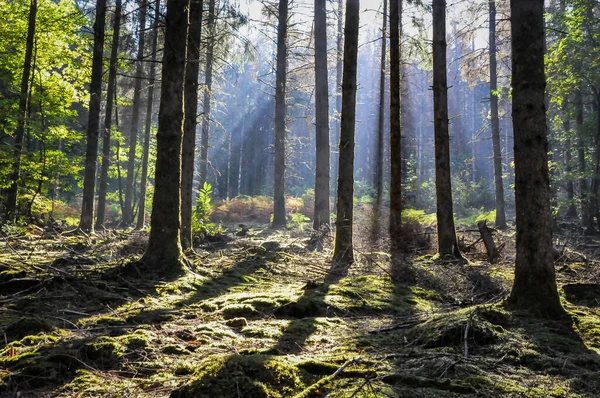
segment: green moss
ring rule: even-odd
[[[80,349],[80,356],[85,359],[93,362],[98,366],[104,368],[113,368],[127,350],[126,350],[125,346],[115,339],[107,336],[103,336],[94,341],[86,344]]]
[[[202,397],[233,397],[237,396],[258,398],[265,397],[280,397],[289,396],[301,391],[304,386],[300,371],[282,358],[262,355],[250,355],[246,356],[236,355],[229,356],[223,355],[216,355],[210,357],[199,366],[198,376],[194,377],[190,383],[171,394],[171,398]]]
[[[162,348],[162,352],[166,354],[177,355],[190,355],[191,353],[190,351],[179,345],[173,344],[169,345],[167,345]]]
[[[0,272],[0,283],[8,282],[9,281],[13,279],[22,278],[26,277],[27,275],[26,271],[14,269],[10,269],[12,270],[7,270]]]
[[[220,310],[222,316],[227,319],[243,317],[247,318],[252,316],[258,313],[255,307],[249,304],[229,304]]]
[[[127,349],[132,350],[147,348],[152,347],[152,340],[157,339],[156,333],[147,330],[139,329],[132,333],[124,335],[119,337],[119,341],[127,347]]]

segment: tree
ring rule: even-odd
[[[129,140],[128,162],[123,219],[124,225],[130,225],[133,221],[134,174],[139,124],[139,116],[141,104],[141,93],[143,77],[143,63],[145,42],[146,8],[146,2],[142,0],[143,2],[139,9],[139,35],[135,77],[134,82],[134,93]]]
[[[184,81],[186,58],[189,0],[168,0],[165,22],[165,42],[162,63],[162,83],[158,121],[155,184],[149,241],[146,251],[141,261],[146,266],[151,269],[170,273],[182,270],[185,263],[180,240],[181,212],[181,159],[184,113],[183,107]]]
[[[122,4],[121,0],[116,0],[115,12],[113,24],[113,34],[109,65],[109,75],[106,98],[105,121],[103,131],[103,140],[102,159],[98,193],[98,201],[95,228],[99,229],[103,228],[105,220],[106,200],[111,152],[111,142],[113,107],[113,103],[115,96],[117,72],[117,61],[119,41]]]
[[[544,0],[511,0],[512,82],[512,104],[514,135],[515,166],[516,242],[516,259],[514,284],[508,300],[509,307],[529,311],[538,316],[552,318],[564,316],[565,312],[561,305],[557,289],[552,254],[552,239],[548,163],[548,150],[545,95],[544,48]]]
[[[330,157],[329,134],[329,110],[327,64],[326,0],[315,0],[314,5],[315,37],[315,103],[316,125],[316,137],[315,196],[313,229],[319,230],[322,225],[330,224],[329,195],[329,179]]]
[[[158,40],[158,33],[160,10],[160,0],[156,0],[155,9],[153,30],[152,37],[152,47],[149,77],[148,78],[148,94],[145,125],[144,142],[140,188],[140,194],[138,210],[138,216],[136,229],[142,229],[145,223],[146,201],[146,197],[148,174],[148,169],[150,145],[150,139],[152,119],[156,71],[156,56]]]
[[[455,258],[462,258],[458,246],[454,222],[451,184],[449,138],[449,127],[447,92],[446,45],[446,22],[445,18],[446,8],[446,0],[433,0],[433,86],[434,108],[435,152],[435,164],[437,207],[438,252],[441,258],[448,256]]]
[[[496,202],[496,216],[495,223],[496,227],[503,229],[507,228],[505,213],[505,209],[504,192],[502,174],[502,156],[500,142],[500,132],[498,112],[497,62],[496,57],[496,5],[495,0],[489,0],[489,27],[490,89],[490,103],[491,125],[494,165],[495,196]]]
[[[275,103],[275,139],[274,150],[275,154],[274,158],[274,202],[273,227],[286,227],[285,198],[285,147],[286,125],[286,90],[287,68],[287,38],[288,0],[279,0],[279,7],[277,37],[276,76]]]
[[[203,6],[203,0],[190,0],[190,25],[188,33],[188,58],[186,68],[184,102],[185,100],[185,114],[182,156],[182,180],[181,191],[182,199],[182,218],[181,239],[184,250],[192,247],[192,228],[194,165],[194,159],[196,138],[198,95],[198,81],[200,58],[200,47]]]
[[[374,180],[376,183],[376,218],[379,218],[379,213],[383,196],[383,182],[384,172],[383,168],[384,160],[384,151],[385,125],[384,121],[385,115],[385,97],[386,91],[385,87],[386,77],[386,69],[385,64],[387,52],[387,10],[388,0],[383,0],[382,36],[379,78],[379,102],[376,147],[377,145],[376,163]],[[378,220],[376,222],[378,226]]]
[[[402,195],[401,182],[402,177],[401,168],[402,159],[401,136],[400,81],[400,33],[399,28],[401,15],[400,6],[402,0],[391,0],[390,3],[390,222],[389,226],[391,242],[391,247],[392,253],[396,253],[400,250],[401,228]]]
[[[201,130],[201,144],[200,163],[199,178],[200,186],[203,186],[207,179],[208,161],[209,134],[210,128],[211,100],[211,95],[213,75],[213,64],[215,40],[215,0],[209,0],[208,17],[206,25],[208,30],[206,56],[204,93],[203,102],[203,116]]]
[[[85,232],[93,230],[94,198],[98,144],[98,138],[100,125],[101,95],[104,39],[106,4],[106,0],[97,0],[94,28],[94,42],[92,60],[92,70],[90,88],[89,113],[88,119],[86,153],[85,158],[84,181],[82,204],[79,229]]]
[[[7,218],[14,218],[16,214],[19,181],[20,177],[25,128],[27,113],[27,99],[29,91],[29,81],[31,70],[34,42],[34,38],[36,26],[37,0],[31,0],[29,12],[26,45],[26,49],[20,89],[17,128],[15,132],[13,156],[13,164],[9,187],[6,191],[6,212]]]
[[[359,16],[359,0],[346,0],[346,7],[342,91],[342,102],[340,130],[338,182],[337,197],[337,210],[335,243],[333,257],[334,264],[345,266],[354,263],[353,248],[353,207],[354,185],[354,159],[356,104],[357,80],[358,50]]]
[[[343,15],[344,9],[343,5],[344,0],[338,0],[337,19],[336,61],[336,77],[334,94],[335,96],[335,125],[332,136],[332,145],[335,149],[339,145],[340,131],[340,119],[342,103],[341,87],[342,83],[343,61]],[[332,153],[331,166],[331,173],[330,184],[332,184],[332,190],[336,193],[337,186],[339,163],[339,154],[337,151]],[[334,194],[333,211],[336,211],[337,207],[337,195]]]

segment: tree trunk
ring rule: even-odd
[[[341,90],[343,66],[343,14],[344,10],[343,3],[344,0],[338,0],[337,19],[337,29],[336,52],[336,69],[335,98],[335,125],[332,136],[332,148],[339,148],[341,122],[340,124],[342,100]],[[339,165],[339,152],[333,150],[331,162],[331,176],[330,181],[331,187],[331,191],[336,192],[337,190],[338,173]],[[337,195],[333,194],[333,206],[332,211],[337,212]]]
[[[276,82],[275,97],[275,133],[274,156],[274,202],[273,227],[280,228],[286,226],[285,195],[285,156],[286,118],[287,114],[286,99],[287,57],[287,30],[288,8],[288,0],[279,0],[279,16],[277,36]]]
[[[446,31],[445,22],[446,4],[445,0],[433,0],[433,84],[434,106],[435,154],[437,213],[438,251],[441,258],[449,257],[462,259],[458,246],[454,223],[451,184],[449,141],[447,91],[446,50]]]
[[[586,148],[583,131],[584,116],[583,99],[583,95],[581,89],[576,90],[576,99],[575,103],[576,107],[576,128],[578,139],[577,148],[578,146],[578,158],[580,194],[582,226],[587,227],[589,223],[590,215],[589,215],[588,192],[587,178],[585,174],[586,170],[585,148]]]
[[[401,248],[401,228],[402,194],[401,184],[402,178],[401,117],[400,86],[401,82],[400,67],[400,48],[401,44],[400,39],[401,0],[391,0],[390,5],[390,216],[389,227],[391,243],[391,251],[394,256]]]
[[[374,178],[376,191],[376,213],[380,212],[381,203],[383,199],[384,155],[385,124],[384,121],[385,117],[386,71],[387,39],[387,10],[388,0],[383,0],[383,7],[382,38],[381,48],[380,61],[379,92],[378,118],[377,133],[377,146],[376,165]]]
[[[544,0],[511,0],[512,79],[513,99],[512,103],[515,163],[516,245],[515,279],[508,303],[513,309],[526,310],[538,316],[550,318],[557,318],[565,315],[559,299],[552,256],[552,237],[548,164],[548,149],[545,98],[544,49]]]
[[[95,228],[100,229],[104,228],[106,205],[106,199],[111,152],[111,143],[113,100],[115,95],[117,72],[117,62],[121,16],[122,4],[121,0],[116,0],[116,4],[113,25],[113,33],[109,66],[109,75],[106,98],[105,120],[103,131],[103,144],[101,170],[99,182],[97,210]]]
[[[333,263],[343,266],[348,266],[354,262],[353,251],[353,208],[355,127],[356,111],[358,38],[359,28],[359,0],[347,0],[346,5],[342,95],[342,107],[339,152],[339,166],[338,177],[336,230]]]
[[[569,203],[566,215],[567,218],[576,218],[578,216],[574,198],[574,186],[572,172],[572,155],[571,132],[571,124],[569,110],[569,101],[565,100],[563,107],[563,125],[564,131],[567,136],[565,146],[565,159],[566,181],[567,198]]]
[[[100,126],[101,95],[103,57],[106,4],[106,0],[97,0],[94,30],[94,42],[92,60],[92,68],[87,133],[87,140],[85,162],[82,207],[79,229],[85,232],[93,230],[94,199],[98,145],[98,138]]]
[[[148,81],[148,99],[146,113],[143,154],[141,178],[140,183],[140,192],[138,216],[137,220],[136,229],[141,229],[145,226],[146,198],[150,142],[152,119],[156,73],[156,57],[158,38],[158,32],[160,12],[160,0],[157,0],[155,6],[154,23],[152,37],[152,56],[150,65],[150,69]]]
[[[8,219],[15,219],[17,214],[17,200],[21,166],[22,160],[22,156],[27,110],[29,87],[29,80],[31,72],[31,66],[33,55],[34,39],[36,26],[37,4],[37,0],[31,0],[29,12],[25,57],[21,82],[17,123],[15,131],[13,157],[13,162],[12,172],[10,178],[10,185],[6,191],[6,215]]]
[[[498,113],[497,74],[496,47],[496,7],[495,0],[489,0],[489,35],[490,77],[490,101],[491,125],[494,166],[495,195],[496,203],[496,213],[495,224],[498,229],[507,229],[505,210],[504,192],[502,174],[502,157],[500,139],[500,131]]]
[[[206,59],[205,70],[205,83],[203,101],[203,116],[201,130],[201,140],[199,178],[201,188],[207,180],[208,162],[209,133],[210,129],[211,95],[213,72],[213,63],[215,36],[215,4],[216,0],[210,0],[209,3],[207,25],[208,34],[207,39]]]
[[[136,155],[137,141],[139,125],[139,116],[141,104],[141,86],[143,78],[143,62],[145,42],[146,8],[144,3],[139,10],[140,15],[139,26],[139,37],[138,48],[134,86],[134,94],[132,110],[131,128],[129,138],[129,146],[126,187],[125,192],[125,199],[123,221],[124,225],[130,225],[133,221],[133,202],[134,174]]]
[[[327,57],[326,0],[315,0],[314,4],[315,36],[315,103],[316,125],[316,166],[314,216],[313,228],[318,231],[322,225],[330,224],[330,214],[329,203],[330,199],[329,182],[330,159],[329,128],[329,111]]]
[[[190,0],[190,25],[188,33],[187,63],[186,68],[184,96],[185,106],[185,112],[184,131],[182,149],[182,183],[181,187],[182,203],[182,215],[181,241],[184,250],[192,248],[192,232],[193,194],[194,170],[194,161],[196,137],[198,97],[200,52],[203,5],[203,0]]]
[[[596,129],[597,131],[595,141],[594,166],[594,172],[590,192],[588,192],[589,214],[588,226],[586,230],[586,234],[591,234],[595,233],[594,219],[597,218],[600,224],[598,193],[600,182],[600,92],[593,88],[595,99],[593,105],[595,113],[597,116]]]
[[[181,175],[181,158],[184,112],[183,108],[184,80],[186,60],[186,50],[188,23],[189,0],[168,0],[165,24],[165,41],[162,64],[162,83],[157,136],[157,154],[155,178],[155,188],[151,220],[151,227],[148,247],[142,259],[143,264],[152,270],[168,273],[182,271],[184,264],[184,259],[180,241]]]

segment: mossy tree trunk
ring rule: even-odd
[[[390,5],[390,216],[389,227],[391,242],[391,250],[393,254],[398,253],[401,248],[401,228],[402,194],[401,184],[402,176],[401,119],[400,85],[401,83],[400,47],[401,45],[400,38],[401,0],[391,0]]]
[[[92,56],[92,68],[90,88],[90,93],[86,148],[82,205],[79,228],[82,231],[87,232],[92,231],[93,227],[95,185],[98,147],[98,140],[100,125],[101,97],[104,39],[106,7],[106,0],[97,0],[94,28],[94,42]]]
[[[438,252],[441,258],[449,256],[453,258],[462,258],[458,246],[454,222],[451,183],[449,137],[449,126],[447,92],[446,38],[446,4],[445,0],[433,0],[433,85],[434,107],[435,153],[437,212]]]
[[[327,39],[326,0],[315,0],[314,5],[315,47],[315,103],[316,125],[316,150],[314,219],[313,228],[318,231],[322,225],[330,224],[330,212],[329,203],[330,199],[329,184],[330,156],[329,133],[329,108],[327,66]]]
[[[156,0],[155,9],[152,38],[152,52],[148,82],[148,99],[146,111],[143,154],[140,187],[140,195],[138,209],[138,216],[136,225],[136,229],[142,229],[145,224],[146,202],[146,194],[147,190],[150,142],[155,85],[156,83],[156,56],[158,40],[158,31],[160,12],[160,0]]]
[[[148,247],[141,261],[149,268],[161,272],[175,272],[183,269],[184,261],[180,240],[181,176],[181,159],[184,113],[183,107],[185,66],[189,8],[189,0],[168,0],[165,24],[165,42],[162,63],[162,82],[158,122],[157,143],[157,154],[155,178],[155,188],[151,219],[151,228]]]
[[[119,41],[122,4],[121,0],[117,0],[115,4],[115,11],[113,23],[113,33],[109,65],[109,73],[106,98],[105,120],[103,130],[103,141],[101,169],[100,174],[98,194],[97,212],[96,216],[95,229],[100,229],[104,228],[106,209],[106,200],[108,181],[108,176],[111,154],[111,142],[113,107],[115,95],[117,75],[117,61]]]
[[[334,265],[346,266],[354,263],[353,248],[353,209],[354,175],[355,122],[356,116],[357,68],[359,22],[359,0],[347,0],[346,7],[344,49],[342,89],[342,102],[339,153],[339,163],[337,197],[337,210],[335,243],[333,257]]]
[[[489,0],[489,43],[490,73],[490,102],[491,124],[493,155],[496,210],[495,226],[500,229],[507,228],[505,212],[505,205],[502,172],[502,156],[500,138],[500,129],[498,113],[497,73],[496,44],[496,5],[495,0]]]
[[[280,228],[286,226],[285,196],[285,155],[286,117],[287,113],[286,98],[287,58],[287,33],[288,11],[288,0],[279,0],[279,6],[277,40],[276,73],[275,106],[275,131],[274,154],[274,202],[273,227]]]
[[[512,80],[513,100],[512,104],[514,135],[516,219],[517,225],[515,279],[508,303],[511,308],[529,311],[538,316],[552,318],[560,317],[565,314],[559,299],[552,256],[552,238],[548,162],[548,148],[545,99],[544,46],[544,0],[511,0]]]
[[[190,0],[190,25],[188,33],[187,62],[186,68],[184,96],[185,108],[184,134],[182,148],[182,184],[181,188],[182,204],[181,215],[182,219],[181,238],[183,249],[192,248],[192,226],[194,167],[194,161],[196,137],[198,96],[198,77],[199,73],[203,4],[203,0]]]

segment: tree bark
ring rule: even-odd
[[[330,159],[329,128],[329,111],[327,57],[327,39],[326,0],[315,0],[314,5],[315,37],[315,103],[316,125],[316,163],[314,217],[313,228],[318,231],[322,226],[330,224],[330,214],[329,203],[330,199],[329,182]]]
[[[140,17],[139,26],[139,37],[137,58],[134,85],[134,94],[132,110],[131,128],[129,138],[128,164],[127,169],[127,176],[125,194],[125,199],[123,221],[124,225],[129,225],[133,223],[133,202],[134,174],[139,124],[139,116],[141,104],[141,88],[143,77],[143,62],[145,42],[146,8],[144,3],[139,10]]]
[[[34,40],[36,26],[37,4],[37,0],[31,0],[28,19],[28,29],[27,33],[25,57],[21,82],[17,123],[14,139],[13,159],[12,172],[10,178],[10,185],[6,191],[6,213],[7,219],[15,219],[17,214],[17,201],[22,159],[23,146],[25,134],[25,127],[27,115],[29,84],[33,54]]]
[[[385,117],[386,71],[387,39],[387,20],[388,14],[387,10],[388,0],[383,0],[383,7],[382,38],[381,48],[380,61],[379,92],[378,120],[377,131],[377,146],[376,165],[374,179],[376,187],[376,213],[380,212],[381,203],[383,199],[384,156],[385,123],[384,122]]]
[[[342,83],[343,61],[343,12],[344,14],[343,0],[338,0],[337,19],[336,62],[336,79],[334,95],[335,95],[335,123],[332,135],[332,148],[338,148],[339,146],[341,123],[340,123],[342,100],[341,87]],[[330,181],[331,191],[336,192],[337,190],[337,186],[339,163],[339,152],[333,150],[331,161],[331,176]],[[337,194],[333,194],[333,206],[332,211],[337,212]]]
[[[210,125],[211,101],[211,94],[213,74],[213,65],[215,34],[215,4],[216,0],[209,0],[207,26],[208,33],[207,42],[205,72],[205,83],[203,101],[203,116],[201,130],[201,140],[199,178],[201,188],[207,180],[208,162],[208,153]]]
[[[585,174],[586,170],[585,148],[586,148],[583,132],[584,115],[583,100],[583,95],[580,87],[576,92],[575,97],[576,115],[576,127],[578,139],[577,147],[578,149],[578,164],[580,192],[581,210],[581,216],[582,226],[587,227],[589,223],[590,215],[589,216],[588,189],[587,178]]]
[[[155,9],[153,30],[152,37],[152,51],[149,76],[148,81],[148,99],[146,112],[142,168],[140,184],[140,195],[138,209],[138,215],[136,227],[137,230],[142,229],[145,224],[146,202],[146,197],[148,174],[150,141],[152,122],[155,83],[156,79],[156,56],[158,40],[158,30],[160,14],[160,0],[156,0]]]
[[[157,136],[157,154],[150,236],[148,246],[141,261],[149,268],[163,273],[180,272],[185,264],[180,239],[181,214],[181,158],[184,112],[183,107],[184,81],[186,58],[186,50],[189,10],[189,0],[168,0],[165,24],[165,42],[162,63],[162,83]]]
[[[113,33],[109,66],[109,75],[106,98],[105,120],[103,130],[103,141],[101,169],[99,182],[97,210],[95,228],[100,229],[104,228],[106,205],[106,198],[108,182],[108,173],[110,164],[113,102],[115,96],[117,73],[117,61],[121,18],[122,4],[121,0],[116,0],[115,12],[113,24]]]
[[[285,154],[286,118],[287,114],[286,97],[287,61],[287,30],[288,8],[288,0],[279,0],[279,16],[277,38],[276,81],[275,98],[275,132],[274,155],[274,202],[273,227],[280,228],[286,226],[285,196]]]
[[[87,140],[85,161],[83,195],[82,200],[82,209],[80,219],[79,229],[85,232],[92,231],[93,227],[94,203],[94,199],[98,145],[98,138],[100,126],[101,96],[103,57],[106,5],[106,0],[97,0],[94,30],[94,42],[92,58],[92,70],[90,88],[90,95],[87,134]]]
[[[578,214],[575,204],[574,186],[572,174],[572,152],[571,129],[571,123],[569,111],[569,101],[565,100],[563,107],[563,123],[564,133],[566,134],[565,151],[565,160],[566,182],[567,199],[569,203],[566,215],[567,218],[577,218]]]
[[[401,46],[400,37],[401,0],[391,0],[390,5],[390,216],[389,227],[391,243],[391,249],[393,256],[401,250],[401,228],[402,194],[401,184],[402,178],[402,158],[401,115],[401,111],[400,86],[401,82],[400,47]]]
[[[354,157],[357,79],[359,16],[359,0],[346,0],[346,7],[344,49],[342,93],[341,127],[340,131],[339,160],[337,199],[337,210],[335,243],[333,257],[334,265],[347,266],[354,262],[353,249],[353,206],[354,184]]]
[[[194,171],[194,160],[196,139],[199,75],[201,35],[203,0],[190,0],[190,26],[188,32],[187,58],[184,93],[185,109],[184,131],[182,149],[182,183],[181,187],[182,203],[182,218],[181,239],[183,250],[191,249],[193,240],[192,233],[193,193]]]
[[[514,284],[507,304],[514,309],[526,310],[538,316],[550,318],[562,317],[566,314],[561,305],[557,289],[552,254],[552,236],[548,164],[548,148],[545,97],[544,50],[544,0],[511,0],[512,79],[513,99],[512,106],[513,118],[515,165],[516,243],[516,259]]]
[[[435,155],[437,214],[438,251],[441,258],[449,257],[462,259],[458,246],[454,224],[450,166],[447,89],[446,52],[446,31],[445,22],[446,4],[445,0],[433,0],[433,84],[434,106]]]
[[[492,140],[494,163],[494,172],[496,211],[495,226],[500,229],[506,229],[507,227],[505,212],[505,205],[502,172],[502,156],[500,140],[500,132],[498,112],[497,77],[496,42],[496,7],[495,0],[489,0],[489,37],[490,77],[490,101],[491,123]]]

